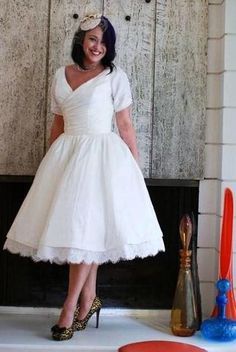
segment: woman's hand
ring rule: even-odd
[[[137,162],[139,162],[139,155],[137,147],[135,130],[134,130],[131,119],[131,111],[130,107],[128,107],[116,113],[116,121],[120,136],[124,141],[126,143]]]

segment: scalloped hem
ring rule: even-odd
[[[115,263],[121,260],[131,260],[137,257],[142,258],[150,256],[154,256],[160,251],[165,251],[162,240],[151,241],[138,244],[131,244],[125,245],[119,248],[108,250],[104,252],[96,252],[71,248],[61,248],[42,246],[40,248],[36,249],[8,238],[6,241],[3,249],[7,250],[14,254],[18,254],[24,257],[31,257],[35,262],[42,261],[47,261],[61,265],[67,263],[83,263],[90,264],[94,263],[99,264],[103,264],[109,262]]]

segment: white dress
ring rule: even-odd
[[[73,91],[66,79],[64,66],[56,71],[52,86],[52,112],[64,116],[64,132],[54,142],[41,162],[33,183],[7,235],[7,239],[4,245],[10,252],[32,257],[35,261],[46,260],[60,264],[65,263],[93,263],[116,262],[122,259],[130,259],[152,255],[164,250],[162,235],[141,171],[125,142],[115,133],[111,131],[114,112],[119,111],[129,106],[132,102],[129,84],[127,77],[123,70],[117,67],[109,74],[108,68]]]

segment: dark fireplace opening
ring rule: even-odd
[[[151,309],[155,308],[162,309],[171,309],[176,284],[179,265],[179,257],[178,253],[180,246],[179,233],[178,229],[180,219],[184,213],[193,213],[197,223],[198,207],[198,193],[199,189],[197,181],[157,180],[146,179],[146,183],[163,233],[166,250],[153,257],[142,259],[135,259],[131,261],[124,261],[114,264],[109,263],[100,266],[98,273],[98,283],[97,292],[102,299],[105,307],[144,309]],[[0,250],[0,305],[11,306],[56,307],[61,307],[66,294],[67,286],[68,265],[59,265],[41,262],[35,263],[29,258],[25,258]],[[9,228],[32,182],[32,177],[6,177],[1,178],[0,187],[1,200],[0,205],[1,212],[0,229],[0,243],[2,248]],[[196,256],[197,244],[196,235],[198,231],[194,233],[192,253]]]

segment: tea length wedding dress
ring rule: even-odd
[[[64,116],[64,132],[54,141],[41,163],[37,172],[33,183],[8,233],[4,248],[14,253],[19,253],[24,256],[30,256],[35,260],[48,260],[59,264],[67,262],[72,263],[103,263],[108,261],[115,262],[121,259],[132,259],[137,256],[142,257],[153,255],[164,249],[161,230],[146,188],[143,176],[138,165],[124,141],[115,133],[111,131],[114,112],[119,111],[127,107],[132,103],[129,83],[126,75],[122,69],[118,67],[109,74],[110,69],[105,69],[102,73],[86,82],[73,91],[66,79],[65,72],[65,67],[60,67],[55,74],[52,87],[52,112]]]

